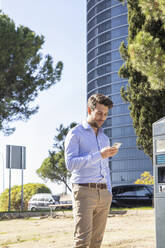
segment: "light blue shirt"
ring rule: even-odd
[[[71,183],[106,183],[108,188],[109,192],[111,192],[110,171],[109,166],[109,162],[108,158],[104,160],[101,155],[100,150],[104,147],[109,146],[109,139],[104,133],[102,128],[99,128],[97,137],[92,127],[85,121],[83,123],[78,125],[70,130],[67,135],[65,142],[65,160],[67,169],[71,172]]]

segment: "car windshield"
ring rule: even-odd
[[[153,193],[154,188],[153,185],[148,185],[148,189],[151,190],[149,191]]]
[[[55,201],[59,201],[60,197],[61,196],[52,195],[52,196]]]

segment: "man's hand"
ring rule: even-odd
[[[103,159],[114,156],[118,151],[119,150],[115,147],[113,147],[107,146],[109,147],[105,147],[102,149],[101,149],[100,153],[101,151],[101,155]]]

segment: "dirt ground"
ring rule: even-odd
[[[3,248],[64,248],[72,248],[73,240],[73,223],[72,212],[65,212],[65,216],[62,212],[58,212],[58,214],[53,219],[52,217],[42,218],[37,217],[28,219],[21,219],[0,221],[0,247]],[[109,214],[104,239],[102,244],[102,248],[155,248],[155,233],[154,214],[154,210],[130,210],[123,214]]]

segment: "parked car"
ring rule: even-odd
[[[71,195],[61,195],[60,198],[60,204],[66,205],[65,204],[67,205],[62,207],[64,209],[72,209],[72,200]]]
[[[49,210],[49,205],[52,204],[59,204],[59,200],[60,196],[56,196],[49,193],[40,193],[33,195],[28,203],[28,210],[32,211],[41,210]]]
[[[152,206],[153,204],[153,186],[151,185],[137,184],[133,184],[131,185],[126,185],[114,186],[112,189],[112,196],[113,194],[112,203],[112,207],[127,207],[146,206]]]

